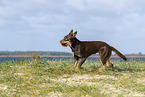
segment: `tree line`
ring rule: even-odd
[[[44,55],[51,56],[72,56],[72,54],[67,52],[59,52],[45,51],[0,51],[0,56],[10,56],[8,55],[15,56],[21,56],[19,55],[26,56],[40,56]]]
[[[0,56],[72,56],[72,53],[64,52],[59,52],[45,51],[0,51]],[[136,54],[124,54],[127,56],[145,56],[145,54],[143,54],[140,52]],[[92,56],[100,56],[98,54],[96,55],[96,54]],[[114,56],[118,56],[115,54],[111,55]]]

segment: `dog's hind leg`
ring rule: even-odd
[[[100,61],[105,71],[106,60],[107,61],[104,55],[105,55],[105,53],[104,48],[102,48],[99,53],[100,55]]]
[[[111,50],[110,50],[106,47],[102,47],[104,48],[101,48],[99,52],[100,56],[100,61],[103,66],[103,67],[105,71],[105,66],[107,62],[107,59],[108,61],[111,55]]]
[[[113,65],[108,59],[107,61],[107,65],[110,66],[111,70],[112,72],[113,70]]]
[[[105,71],[106,66],[105,68],[106,62],[104,59],[103,61],[103,57],[102,59],[100,55],[100,61]]]

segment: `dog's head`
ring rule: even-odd
[[[61,40],[60,43],[62,46],[67,47],[69,45],[71,48],[72,40],[76,37],[77,31],[74,33],[73,34],[73,30],[71,30],[69,34],[64,37],[65,38]]]

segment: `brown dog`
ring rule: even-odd
[[[72,50],[75,61],[74,64],[73,69],[75,68],[77,64],[79,59],[81,58],[81,60],[78,66],[79,69],[82,69],[81,65],[82,67],[82,65],[89,56],[98,52],[99,52],[100,56],[100,60],[102,65],[103,65],[103,66],[105,70],[105,64],[109,65],[111,68],[112,71],[113,69],[113,65],[109,60],[110,57],[113,50],[118,56],[119,56],[126,61],[128,59],[116,49],[114,47],[110,46],[106,43],[101,41],[81,41],[76,38],[77,30],[74,34],[72,29],[69,34],[64,37],[64,39],[60,41],[60,44],[65,47],[67,47],[68,44]]]

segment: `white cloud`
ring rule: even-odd
[[[136,0],[11,0],[0,0],[0,30],[1,36],[6,36],[12,41],[14,38],[26,45],[30,41],[25,41],[24,42],[25,38],[32,39],[34,38],[33,45],[37,39],[42,40],[38,45],[40,46],[35,46],[33,49],[39,50],[41,46],[41,50],[42,49],[46,49],[45,42],[43,45],[43,41],[48,41],[49,44],[52,43],[52,46],[47,48],[59,51],[60,50],[66,50],[64,48],[58,47],[58,42],[70,29],[78,30],[78,35],[77,37],[83,40],[103,40],[113,45],[119,46],[121,49],[125,50],[126,53],[139,52],[137,47],[133,50],[124,49],[123,47],[126,46],[126,48],[133,48],[133,45],[128,44],[133,44],[138,42],[141,46],[140,52],[144,52],[145,45],[141,45],[142,41],[145,41],[144,35],[145,31],[145,11],[144,13],[145,7],[145,1],[141,0],[140,1]],[[14,46],[17,51],[17,46],[16,41],[13,41]],[[11,50],[11,46],[7,45],[7,49]],[[29,46],[28,49],[31,49]],[[2,45],[5,46],[5,44]]]

